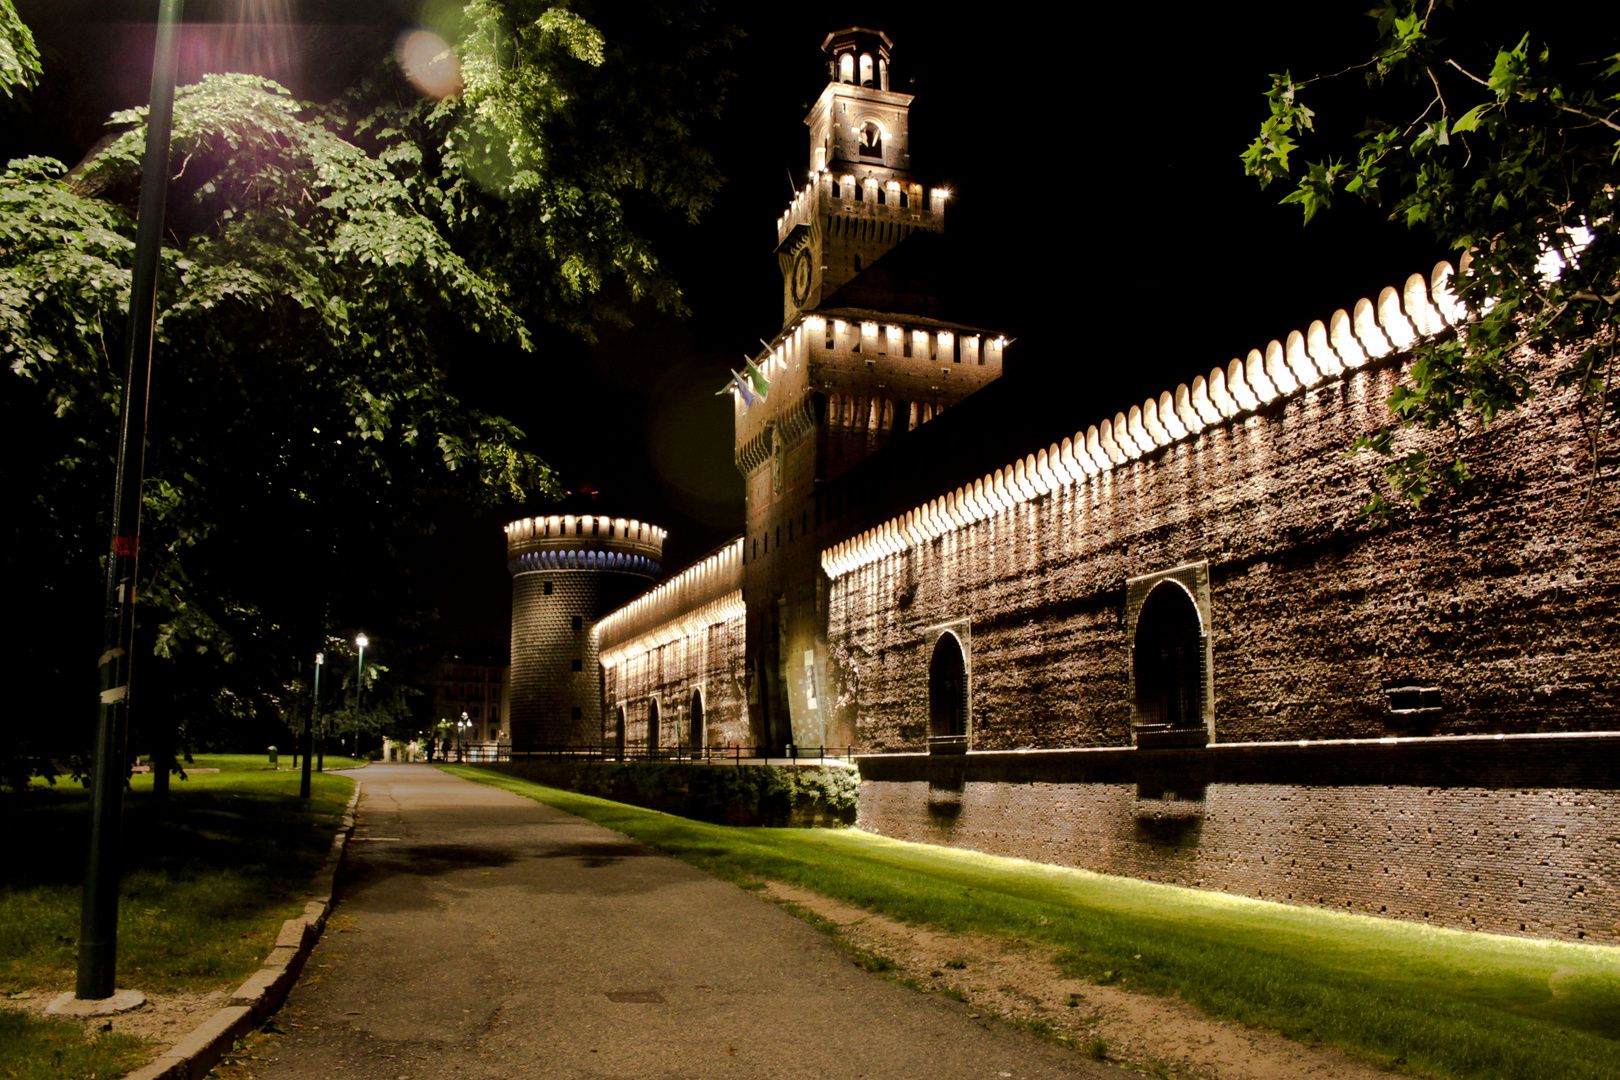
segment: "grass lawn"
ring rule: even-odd
[[[747,829],[712,825],[548,788],[469,766],[448,766],[445,771],[509,790],[598,822],[729,880],[771,879],[798,885],[894,917],[951,931],[1007,934],[1048,944],[1067,974],[1155,993],[1177,993],[1208,1011],[1274,1029],[1300,1041],[1329,1043],[1381,1066],[1461,1080],[1620,1080],[1620,949],[1468,933],[1310,908],[1299,908],[880,837],[856,830]]]
[[[155,992],[217,989],[238,983],[263,962],[284,920],[302,912],[310,880],[323,863],[353,787],[348,777],[314,775],[310,806],[298,798],[299,773],[269,770],[262,755],[198,755],[193,767],[222,770],[173,780],[167,805],[152,798],[150,775],[136,775],[125,799],[117,985]],[[78,784],[62,782],[0,797],[0,816],[9,831],[7,870],[0,884],[0,996],[56,993],[74,988],[88,795]],[[0,1008],[0,1077],[117,1076],[147,1055],[145,1046],[121,1036],[85,1044],[77,1025],[56,1021],[42,1023]],[[70,1055],[98,1049],[105,1042],[113,1057],[78,1060]],[[352,764],[350,759],[327,757],[328,768]]]

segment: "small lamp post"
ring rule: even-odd
[[[324,653],[318,652],[315,657],[314,684],[312,699],[312,712],[300,743],[303,755],[300,788],[300,797],[307,800],[311,797],[311,754],[314,748],[315,738],[315,730],[320,720],[320,680],[321,670],[324,664]]]
[[[457,725],[458,733],[458,744],[457,759],[460,764],[464,759],[466,732],[472,726],[467,714],[464,710]]]
[[[357,649],[357,662],[354,712],[355,738],[354,753],[358,757],[358,741],[360,718],[361,697],[363,682],[364,652],[369,643],[368,637],[362,633],[356,637],[355,642]]]

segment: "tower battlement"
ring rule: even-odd
[[[592,515],[555,515],[520,519],[506,526],[509,571],[513,574],[545,570],[572,570],[618,572],[653,578],[659,577],[665,530],[636,520]]]
[[[822,172],[814,175],[795,196],[777,222],[777,241],[782,246],[799,228],[810,229],[822,224],[819,220],[823,215],[837,215],[904,226],[912,230],[943,231],[944,213],[950,192],[942,188],[929,188],[913,181],[887,180],[860,172]]]

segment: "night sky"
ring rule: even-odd
[[[737,2],[721,7],[742,30],[724,118],[706,132],[727,183],[700,227],[664,226],[654,236],[693,308],[686,321],[640,312],[635,329],[604,332],[596,346],[544,333],[537,354],[464,357],[464,394],[513,418],[575,494],[568,507],[639,518],[667,527],[666,569],[673,572],[742,529],[742,483],[731,461],[730,397],[714,397],[729,370],[781,328],[774,225],[809,165],[804,115],[826,81],[819,45],[826,32],[854,24],[884,29],[895,43],[891,88],[913,93],[911,159],[922,181],[952,189],[946,229],[957,249],[950,273],[977,279],[985,322],[1014,338],[1005,369],[1035,396],[1067,395],[1079,429],[1228,361],[1433,264],[1438,254],[1375,211],[1348,204],[1304,229],[1297,210],[1243,176],[1237,158],[1262,119],[1269,71],[1333,71],[1366,54],[1374,35],[1364,0],[1275,26],[1223,5],[1106,8],[1014,2],[973,7],[971,17],[951,17],[946,6],[903,3],[767,5]],[[72,70],[38,111],[52,122],[12,132],[7,146],[78,160],[107,110],[142,103],[150,66],[89,59],[109,44],[137,56],[142,14],[157,1],[18,0],[54,63]],[[443,647],[505,646],[510,598],[501,525],[516,515],[549,512],[539,503],[445,524],[437,592]],[[319,4],[332,52],[289,76],[300,96],[328,95],[344,65],[385,44],[410,17],[412,4]],[[1363,115],[1324,96],[1317,105],[1325,123],[1353,133]],[[190,2],[187,17],[223,19],[226,3]],[[1110,30],[1087,18],[1110,10]],[[1120,11],[1140,21],[1115,26]]]

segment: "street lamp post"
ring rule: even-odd
[[[458,733],[458,746],[457,759],[459,764],[464,761],[466,734],[471,725],[467,712],[463,711],[460,720],[457,725]]]
[[[302,740],[303,757],[300,790],[300,797],[308,800],[311,796],[311,755],[314,743],[314,733],[320,717],[320,676],[324,661],[324,653],[317,653],[315,658],[313,698],[311,715]]]
[[[125,372],[115,477],[110,550],[106,561],[103,650],[99,663],[99,698],[89,805],[89,838],[83,886],[75,998],[100,1001],[114,996],[118,913],[119,840],[123,802],[142,477],[155,315],[155,296],[163,232],[181,0],[162,0],[159,10],[125,344]]]
[[[358,741],[360,717],[361,694],[363,681],[364,653],[369,641],[365,634],[361,634],[356,637],[355,642],[357,649],[357,660],[354,715],[355,756],[358,756]]]

